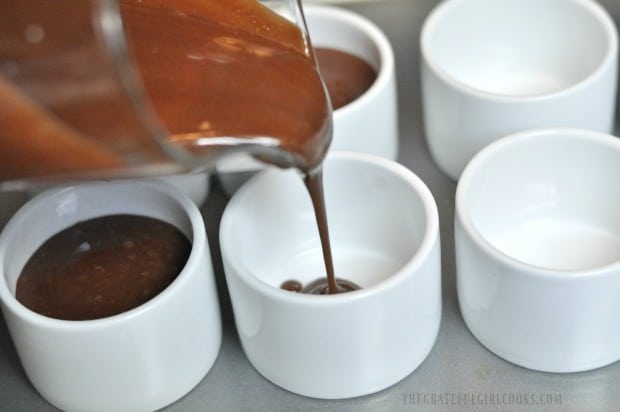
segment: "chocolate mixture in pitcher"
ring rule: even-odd
[[[308,171],[317,167],[325,155],[331,140],[330,110],[321,79],[309,54],[300,31],[296,26],[254,0],[203,1],[199,0],[172,2],[160,0],[123,0],[122,5],[123,19],[129,42],[147,93],[158,116],[169,131],[171,141],[186,148],[199,156],[212,149],[210,138],[228,136],[245,138],[268,137],[276,141],[279,147],[294,156],[294,162],[301,170]]]

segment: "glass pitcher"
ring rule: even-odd
[[[328,97],[318,72],[299,0],[277,0],[261,2],[254,0],[30,0],[5,0],[0,7],[0,189],[28,186],[31,182],[158,175],[211,169],[218,158],[230,152],[243,151],[268,162],[284,167],[294,166],[307,170],[318,165],[327,152],[331,137],[331,110]]]

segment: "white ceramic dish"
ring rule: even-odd
[[[501,137],[527,129],[545,127],[577,127],[608,133],[613,131],[617,81],[618,35],[613,19],[599,4],[591,0],[448,0],[438,4],[426,18],[420,35],[422,96],[426,139],[431,153],[438,166],[453,179],[458,179],[467,162],[484,146]]]
[[[25,372],[38,392],[53,405],[65,411],[150,411],[159,409],[177,400],[198,384],[212,366],[219,351],[221,339],[221,324],[218,301],[203,220],[195,204],[186,196],[170,185],[162,182],[119,181],[75,186],[45,192],[32,199],[13,216],[0,236],[0,296],[4,316]],[[182,272],[166,289],[149,301],[131,310],[111,317],[86,321],[65,321],[39,315],[22,305],[14,296],[17,279],[26,261],[42,243],[54,234],[80,221],[100,216],[119,213],[149,216],[171,223],[182,231],[192,243],[191,254]]]
[[[468,327],[483,345],[501,357],[527,368],[552,372],[570,372],[587,370],[603,366],[620,359],[620,330],[617,326],[620,313],[620,194],[617,187],[620,176],[620,140],[613,136],[579,129],[542,129],[524,132],[501,139],[485,148],[468,164],[458,184],[456,197],[455,228],[458,296],[463,317]]]
[[[305,284],[325,274],[318,232],[311,203],[301,179],[295,171],[267,170],[252,178],[231,199],[223,215],[220,231],[221,250],[238,333],[248,359],[264,377],[287,390],[306,396],[331,399],[354,397],[375,392],[394,384],[415,370],[429,353],[437,336],[441,312],[441,273],[437,209],[430,191],[411,171],[392,161],[367,154],[338,152],[328,156],[324,172],[327,208],[336,274],[360,285],[363,289],[345,294],[325,296],[299,294],[279,289],[282,282],[293,277]]]

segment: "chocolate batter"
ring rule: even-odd
[[[17,281],[16,298],[28,308],[45,316],[67,320],[86,320],[107,317],[129,310],[148,301],[165,289],[177,276],[185,265],[191,250],[190,242],[177,228],[168,223],[148,217],[133,215],[110,215],[77,223],[51,237],[33,254],[24,267]]]
[[[316,47],[315,52],[321,75],[321,76],[327,87],[333,109],[338,109],[354,101],[367,91],[372,85],[377,77],[376,71],[364,60],[352,54],[335,49]]]

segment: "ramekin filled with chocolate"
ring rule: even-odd
[[[398,158],[398,118],[395,61],[393,48],[388,38],[378,26],[359,13],[338,7],[311,5],[304,7],[304,14],[321,76],[329,95],[333,112],[333,136],[329,151],[351,151],[367,153],[393,160]],[[219,159],[217,165],[218,178],[222,186],[229,194],[233,194],[244,181],[266,166],[242,153]]]
[[[0,295],[3,313],[23,367],[33,385],[46,400],[64,410],[108,411],[113,410],[147,411],[162,408],[183,396],[199,383],[213,365],[221,344],[221,323],[217,296],[203,219],[192,200],[168,183],[151,181],[120,181],[111,183],[92,183],[47,191],[35,197],[17,212],[0,235]]]

